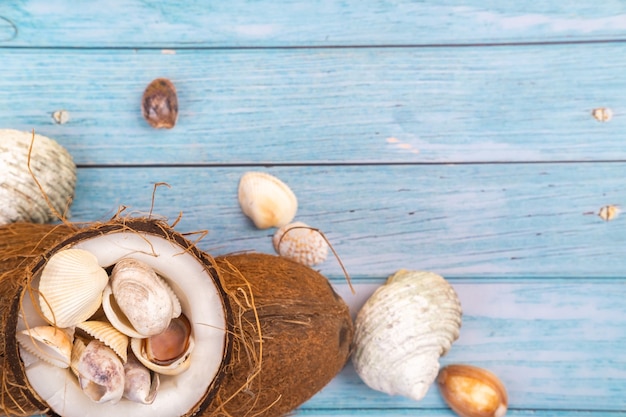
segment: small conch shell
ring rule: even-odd
[[[0,189],[0,199],[3,203],[0,207],[0,225],[8,224],[20,221],[34,223],[45,223],[58,219],[55,213],[68,215],[67,209],[74,196],[76,181],[76,167],[69,152],[53,139],[37,134],[33,137],[33,133],[9,129],[0,129],[0,178],[2,185]],[[36,183],[33,177],[37,179]]]
[[[125,382],[124,369],[122,362],[115,352],[98,340],[92,340],[83,348],[78,348],[73,357],[72,369],[78,376],[80,386],[84,393],[94,402],[115,404],[120,401],[123,395]]]
[[[147,338],[141,339],[135,338],[131,339],[131,349],[139,361],[150,370],[166,375],[177,375],[188,369],[190,364],[190,356],[194,345],[194,341],[191,332],[191,325],[185,315],[181,314],[178,318],[172,319],[170,325],[167,330],[160,334]]]
[[[21,347],[38,358],[48,363],[61,368],[66,368],[70,366],[72,346],[72,340],[68,333],[64,330],[51,326],[39,326],[29,329],[23,330],[17,333],[16,338]]]
[[[290,188],[283,182],[279,179],[269,174],[261,172],[248,172],[243,175],[240,180],[238,190],[238,199],[243,213],[251,219],[257,228],[262,229],[273,227],[281,227],[292,221],[295,216],[298,205],[296,197]]]
[[[104,289],[103,308],[107,317],[113,326],[123,333],[129,336],[143,338],[161,333],[167,328],[172,318],[180,313],[180,304],[174,293],[150,266],[138,260],[130,258],[124,258],[117,262],[111,273],[110,285]]]
[[[124,366],[125,374],[125,382],[124,397],[131,401],[144,404],[151,404],[156,397],[160,383],[159,374],[144,367],[132,354]]]
[[[143,94],[141,107],[143,116],[150,125],[155,128],[164,128],[169,129],[173,127],[176,123],[178,115],[178,100],[175,86],[171,81],[165,78],[157,78],[150,83],[146,88]]]
[[[459,336],[462,312],[459,300],[453,288],[442,276],[429,272],[400,270],[389,278],[386,284],[377,289],[360,310],[355,321],[354,351],[352,358],[356,372],[370,388],[392,395],[401,395],[417,400],[422,399],[437,376],[439,369],[439,358],[449,350],[452,344]]]
[[[274,248],[277,253],[282,256],[311,267],[324,261],[328,254],[328,244],[320,232],[308,226],[302,222],[293,222],[282,227],[277,230],[272,239]]]
[[[102,342],[109,347],[119,356],[123,363],[127,363],[127,350],[129,342],[129,338],[114,327],[110,323],[101,321],[87,321],[79,324],[76,327],[84,331],[91,336]]]
[[[102,292],[108,281],[107,272],[99,265],[96,256],[86,250],[78,249],[65,249],[54,254],[47,262],[42,272],[38,289],[39,293],[39,304],[44,317],[51,323],[63,328],[70,327],[86,320],[99,309],[102,299]]]

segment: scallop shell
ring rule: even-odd
[[[241,177],[238,189],[238,195],[239,203],[244,214],[250,218],[258,229],[264,229],[272,227],[281,227],[292,221],[295,216],[298,206],[296,197],[289,187],[283,182],[277,178],[269,174],[261,172],[248,172]]]
[[[156,397],[160,383],[160,378],[158,373],[151,371],[144,367],[132,354],[124,366],[125,376],[125,387],[123,396],[131,401],[143,404],[151,404]]]
[[[97,311],[101,304],[102,292],[108,281],[108,276],[105,270],[99,265],[96,257],[90,252],[80,249],[65,249],[54,254],[48,261],[42,272],[39,285],[39,304],[45,318],[59,327],[71,327],[86,320]]]
[[[123,363],[127,363],[127,351],[129,342],[129,338],[114,327],[109,323],[101,321],[87,321],[79,324],[76,327],[84,331],[91,336],[100,341],[110,348],[119,356]]]
[[[33,143],[33,133],[9,129],[0,129],[0,184],[0,201],[4,201],[0,208],[0,225],[21,221],[35,223],[45,223],[57,219],[50,206],[60,214],[69,215],[68,208],[74,196],[76,181],[76,167],[69,152],[54,140],[35,133]],[[32,144],[30,159],[31,174],[29,170],[29,150]],[[34,180],[33,176],[38,180],[41,189]]]
[[[459,300],[454,290],[444,278],[436,274],[429,272],[400,270],[389,278],[386,284],[377,289],[358,313],[355,323],[354,351],[352,359],[356,371],[363,381],[371,388],[392,395],[401,395],[417,400],[422,399],[438,374],[440,356],[444,355],[459,336],[462,312]]]
[[[115,404],[120,401],[123,395],[125,382],[124,371],[123,365],[116,353],[111,349],[98,340],[92,340],[83,349],[79,348],[73,356],[72,365],[72,369],[77,373],[80,387],[87,396],[95,402]]]
[[[173,319],[167,330],[161,334],[149,338],[139,339],[135,338],[131,339],[131,348],[134,354],[141,363],[149,369],[164,375],[176,375],[181,373],[188,369],[191,363],[190,358],[191,353],[194,347],[194,342],[191,332],[191,325],[185,316],[181,315],[179,318]],[[158,350],[165,351],[169,357],[165,358],[158,358],[154,357],[154,351],[150,344],[161,344],[168,345]],[[176,353],[171,353],[173,349]]]
[[[319,231],[311,228],[303,222],[294,222],[279,228],[274,235],[272,240],[275,251],[282,256],[308,266],[312,266],[323,262],[326,258],[328,254],[328,245],[326,241]]]
[[[40,326],[29,329],[23,330],[17,333],[16,338],[21,347],[38,358],[52,365],[62,368],[66,368],[70,366],[72,346],[72,342],[71,338],[67,332],[61,329],[51,326]]]
[[[125,334],[132,337],[147,337],[161,333],[165,330],[176,313],[180,314],[180,307],[177,300],[172,300],[175,296],[173,292],[156,273],[151,267],[143,262],[130,258],[124,258],[116,263],[111,274],[110,285],[104,291],[103,307],[106,315],[112,325]]]
[[[146,88],[143,94],[141,107],[143,116],[150,125],[155,128],[164,128],[169,129],[173,127],[176,123],[178,115],[178,100],[175,86],[171,81],[165,78],[157,78],[150,83]]]

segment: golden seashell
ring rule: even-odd
[[[176,123],[178,115],[178,100],[175,86],[171,81],[165,78],[157,78],[150,83],[146,88],[143,94],[141,107],[143,116],[150,125],[155,128],[164,128],[169,129],[173,127]]]
[[[269,174],[261,172],[248,172],[241,177],[238,189],[238,198],[240,206],[244,214],[250,218],[258,229],[265,229],[271,227],[281,227],[292,221],[295,216],[298,206],[296,196],[288,186],[279,179]]]
[[[176,375],[185,371],[190,366],[190,356],[194,346],[194,342],[191,332],[191,325],[185,315],[181,314],[179,317],[172,320],[167,330],[160,334],[148,338],[140,339],[135,338],[131,339],[131,348],[134,354],[141,363],[147,368],[159,373],[166,375]]]
[[[96,257],[90,252],[80,249],[65,249],[54,254],[47,262],[41,274],[38,290],[40,308],[45,318],[51,323],[63,328],[73,326],[86,320],[97,311],[101,304],[102,292],[108,281],[108,276],[105,270],[99,265]]]
[[[302,222],[293,222],[278,229],[274,235],[272,240],[275,251],[282,256],[308,266],[312,266],[322,262],[327,258],[329,246],[320,232],[308,226]]]
[[[125,382],[123,365],[117,354],[103,343],[94,339],[87,344],[83,349],[77,349],[77,353],[73,355],[72,368],[78,376],[79,384],[84,393],[93,401],[97,403],[106,403],[115,404],[119,402],[123,395]]]
[[[66,368],[70,366],[72,345],[72,341],[70,335],[64,330],[51,326],[39,326],[32,328],[23,330],[17,333],[16,338],[21,347],[38,358],[48,363],[61,368]]]
[[[102,321],[88,321],[78,324],[76,327],[84,331],[94,338],[102,342],[113,350],[119,356],[123,363],[127,363],[127,351],[129,342],[129,338],[109,323]]]

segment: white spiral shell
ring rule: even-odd
[[[422,399],[437,376],[439,369],[439,358],[446,353],[459,335],[462,313],[460,303],[454,290],[444,278],[431,272],[400,270],[389,278],[386,283],[375,291],[358,313],[355,323],[354,351],[352,359],[356,371],[362,380],[371,388],[392,395],[401,395],[417,400]]]
[[[33,142],[33,133],[10,129],[0,129],[0,200],[4,202],[0,207],[0,225],[21,221],[36,223],[44,223],[57,219],[49,206],[49,204],[61,215],[67,215],[67,209],[74,195],[76,180],[76,167],[69,152],[55,141],[47,137],[36,134]],[[32,175],[29,171],[29,151],[31,144],[30,163]],[[33,178],[33,175],[40,184],[41,190]],[[43,195],[48,197],[49,203]]]

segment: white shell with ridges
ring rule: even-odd
[[[462,315],[461,306],[455,291],[442,276],[429,272],[400,270],[389,278],[386,283],[375,291],[358,313],[355,323],[354,352],[352,358],[356,372],[370,388],[392,395],[401,395],[417,400],[422,399],[437,376],[439,369],[439,358],[446,353],[459,335]]]
[[[70,365],[72,345],[72,340],[66,331],[52,326],[38,326],[33,328],[23,330],[17,333],[16,338],[22,348],[44,361],[61,368],[66,368]]]
[[[127,351],[129,343],[129,338],[114,327],[110,323],[102,321],[88,321],[78,324],[76,327],[84,331],[91,336],[100,341],[110,348],[119,356],[123,363],[126,363],[127,359]]]
[[[105,270],[100,266],[96,257],[90,252],[79,249],[66,249],[55,253],[47,262],[42,272],[39,285],[39,302],[42,313],[49,322],[63,328],[74,326],[86,320],[97,311],[101,304],[102,292],[108,281],[108,276]]]
[[[258,229],[264,229],[272,227],[280,227],[285,225],[292,221],[295,216],[298,206],[296,196],[288,186],[279,179],[269,174],[261,172],[248,172],[243,175],[240,180],[238,190],[238,198],[240,206],[244,214],[250,218]]]
[[[0,224],[7,224],[20,221],[36,223],[45,223],[57,218],[49,208],[49,204],[61,215],[67,215],[67,210],[74,195],[76,180],[76,167],[69,152],[53,139],[37,134],[34,141],[32,132],[28,132],[9,129],[0,129],[0,181],[3,185],[0,189],[0,201],[4,201],[0,208]],[[32,142],[30,165],[33,174],[29,172],[29,151]],[[33,175],[41,186],[41,190],[33,178]]]
[[[320,232],[311,228],[302,222],[293,222],[282,227],[277,230],[273,237],[273,245],[276,252],[282,256],[311,267],[324,261],[328,254],[328,244]]]

